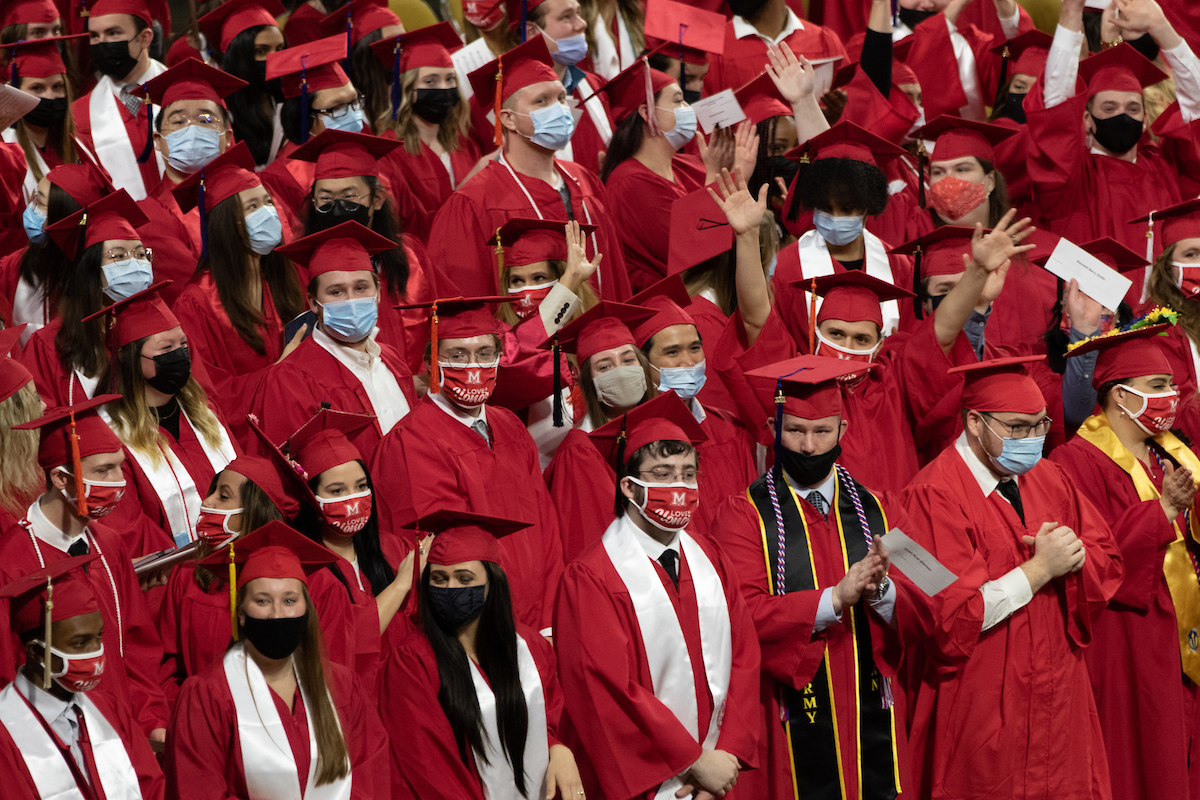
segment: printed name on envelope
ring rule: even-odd
[[[698,101],[692,105],[698,121],[706,135],[710,134],[715,127],[729,128],[745,120],[746,116],[732,89],[726,89],[722,91]]]
[[[900,569],[908,579],[931,598],[955,582],[958,578],[944,566],[924,548],[895,527],[880,539],[888,552],[890,563]]]
[[[1044,266],[1046,270],[1068,283],[1073,279],[1077,280],[1080,291],[1110,311],[1115,311],[1132,285],[1132,281],[1078,246],[1061,238]]]

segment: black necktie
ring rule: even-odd
[[[828,510],[824,496],[818,490],[812,490],[806,498],[815,510],[823,516],[827,515]]]
[[[90,551],[86,536],[81,536],[68,547],[68,555],[73,556],[77,556],[88,555]]]
[[[660,556],[658,560],[674,584],[678,591],[678,579],[677,564],[678,554],[674,551],[668,548]]]
[[[1023,510],[1023,506],[1016,481],[1010,480],[999,482],[997,489],[1011,504],[1023,524],[1025,523],[1025,516]]]

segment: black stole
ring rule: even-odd
[[[856,703],[859,735],[858,753],[842,754],[837,736],[835,703],[849,698],[832,698],[828,649],[811,683],[799,690],[784,685],[780,700],[788,717],[783,723],[788,739],[794,788],[798,800],[849,800],[842,777],[843,769],[858,769],[862,800],[891,800],[900,792],[894,737],[894,709],[882,709],[880,687],[882,679],[875,663],[865,598],[853,607],[850,620],[859,682]],[[775,484],[784,530],[786,593],[828,588],[817,584],[806,520],[780,470],[775,470]],[[837,525],[847,565],[867,557],[868,546],[852,499],[839,474],[836,483],[834,506]],[[775,585],[779,542],[776,518],[765,474],[750,486],[747,493],[756,508],[763,527],[763,543],[770,588],[773,594],[781,594]],[[888,530],[886,518],[875,496],[854,481],[872,535],[884,535]]]

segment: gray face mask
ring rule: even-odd
[[[629,408],[635,406],[646,395],[647,387],[644,368],[639,364],[617,366],[593,377],[593,382],[599,401],[612,408]]]

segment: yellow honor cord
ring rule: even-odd
[[[238,641],[238,633],[236,599],[237,592],[236,585],[236,566],[234,558],[234,545],[231,541],[229,549],[229,584],[232,638],[234,641]]]

